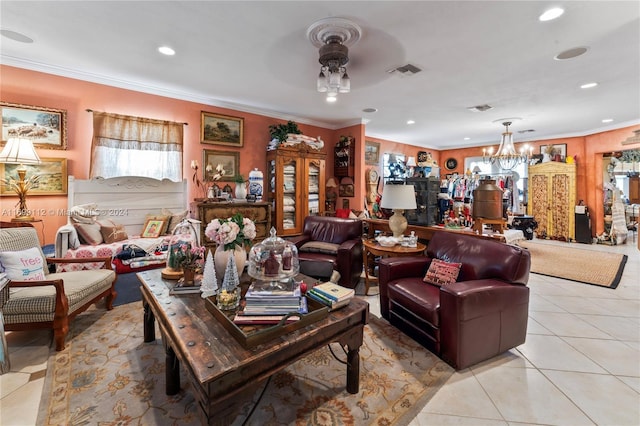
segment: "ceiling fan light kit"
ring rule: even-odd
[[[338,93],[349,93],[351,88],[346,66],[349,61],[348,46],[355,44],[359,39],[362,32],[359,26],[350,20],[342,18],[327,18],[316,22],[307,29],[307,36],[313,45],[319,48],[319,62],[321,66],[317,81],[317,92],[327,93],[327,99],[335,100]]]

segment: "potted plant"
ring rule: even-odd
[[[302,133],[299,129],[297,124],[291,120],[286,123],[287,124],[270,125],[269,128],[271,139],[272,140],[276,139],[279,143],[286,142],[288,134],[300,134]]]
[[[246,181],[243,176],[242,174],[237,174],[239,175],[234,176],[233,180],[236,184],[235,189],[235,198],[238,199],[246,199],[247,195],[246,185]]]

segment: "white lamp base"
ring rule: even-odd
[[[393,233],[393,237],[397,238],[402,237],[406,229],[408,224],[406,219],[403,215],[404,210],[400,209],[393,209],[394,213],[389,219],[389,228]]]

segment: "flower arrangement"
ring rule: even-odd
[[[169,267],[175,269],[190,269],[194,270],[202,266],[204,257],[205,250],[205,246],[198,246],[192,247],[190,243],[180,243],[180,244],[173,246],[169,253],[168,264]]]
[[[205,235],[216,244],[224,246],[224,250],[232,250],[237,246],[246,245],[250,245],[252,240],[256,237],[256,227],[254,222],[250,219],[243,217],[239,212],[231,217],[222,220],[218,219],[213,219],[207,226],[205,230]]]
[[[222,164],[218,164],[215,168],[215,174],[214,171],[214,167],[210,164],[205,165],[205,181],[203,182],[199,179],[198,174],[199,166],[197,160],[191,160],[191,167],[194,171],[192,179],[197,188],[203,192],[203,198],[208,198],[209,186],[212,186],[206,182],[214,182],[220,180],[224,176],[226,172]]]

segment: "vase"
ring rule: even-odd
[[[237,246],[232,250],[225,250],[223,245],[218,245],[214,253],[214,259],[215,271],[218,284],[221,285],[223,280],[228,261],[230,256],[233,255],[235,259],[239,278],[241,276],[245,266],[247,257],[247,253],[243,246]]]
[[[196,273],[195,269],[185,268],[183,270],[183,286],[191,286],[195,285],[195,273]]]
[[[235,189],[235,198],[245,200],[247,197],[247,192],[245,183],[241,183],[237,183]]]

